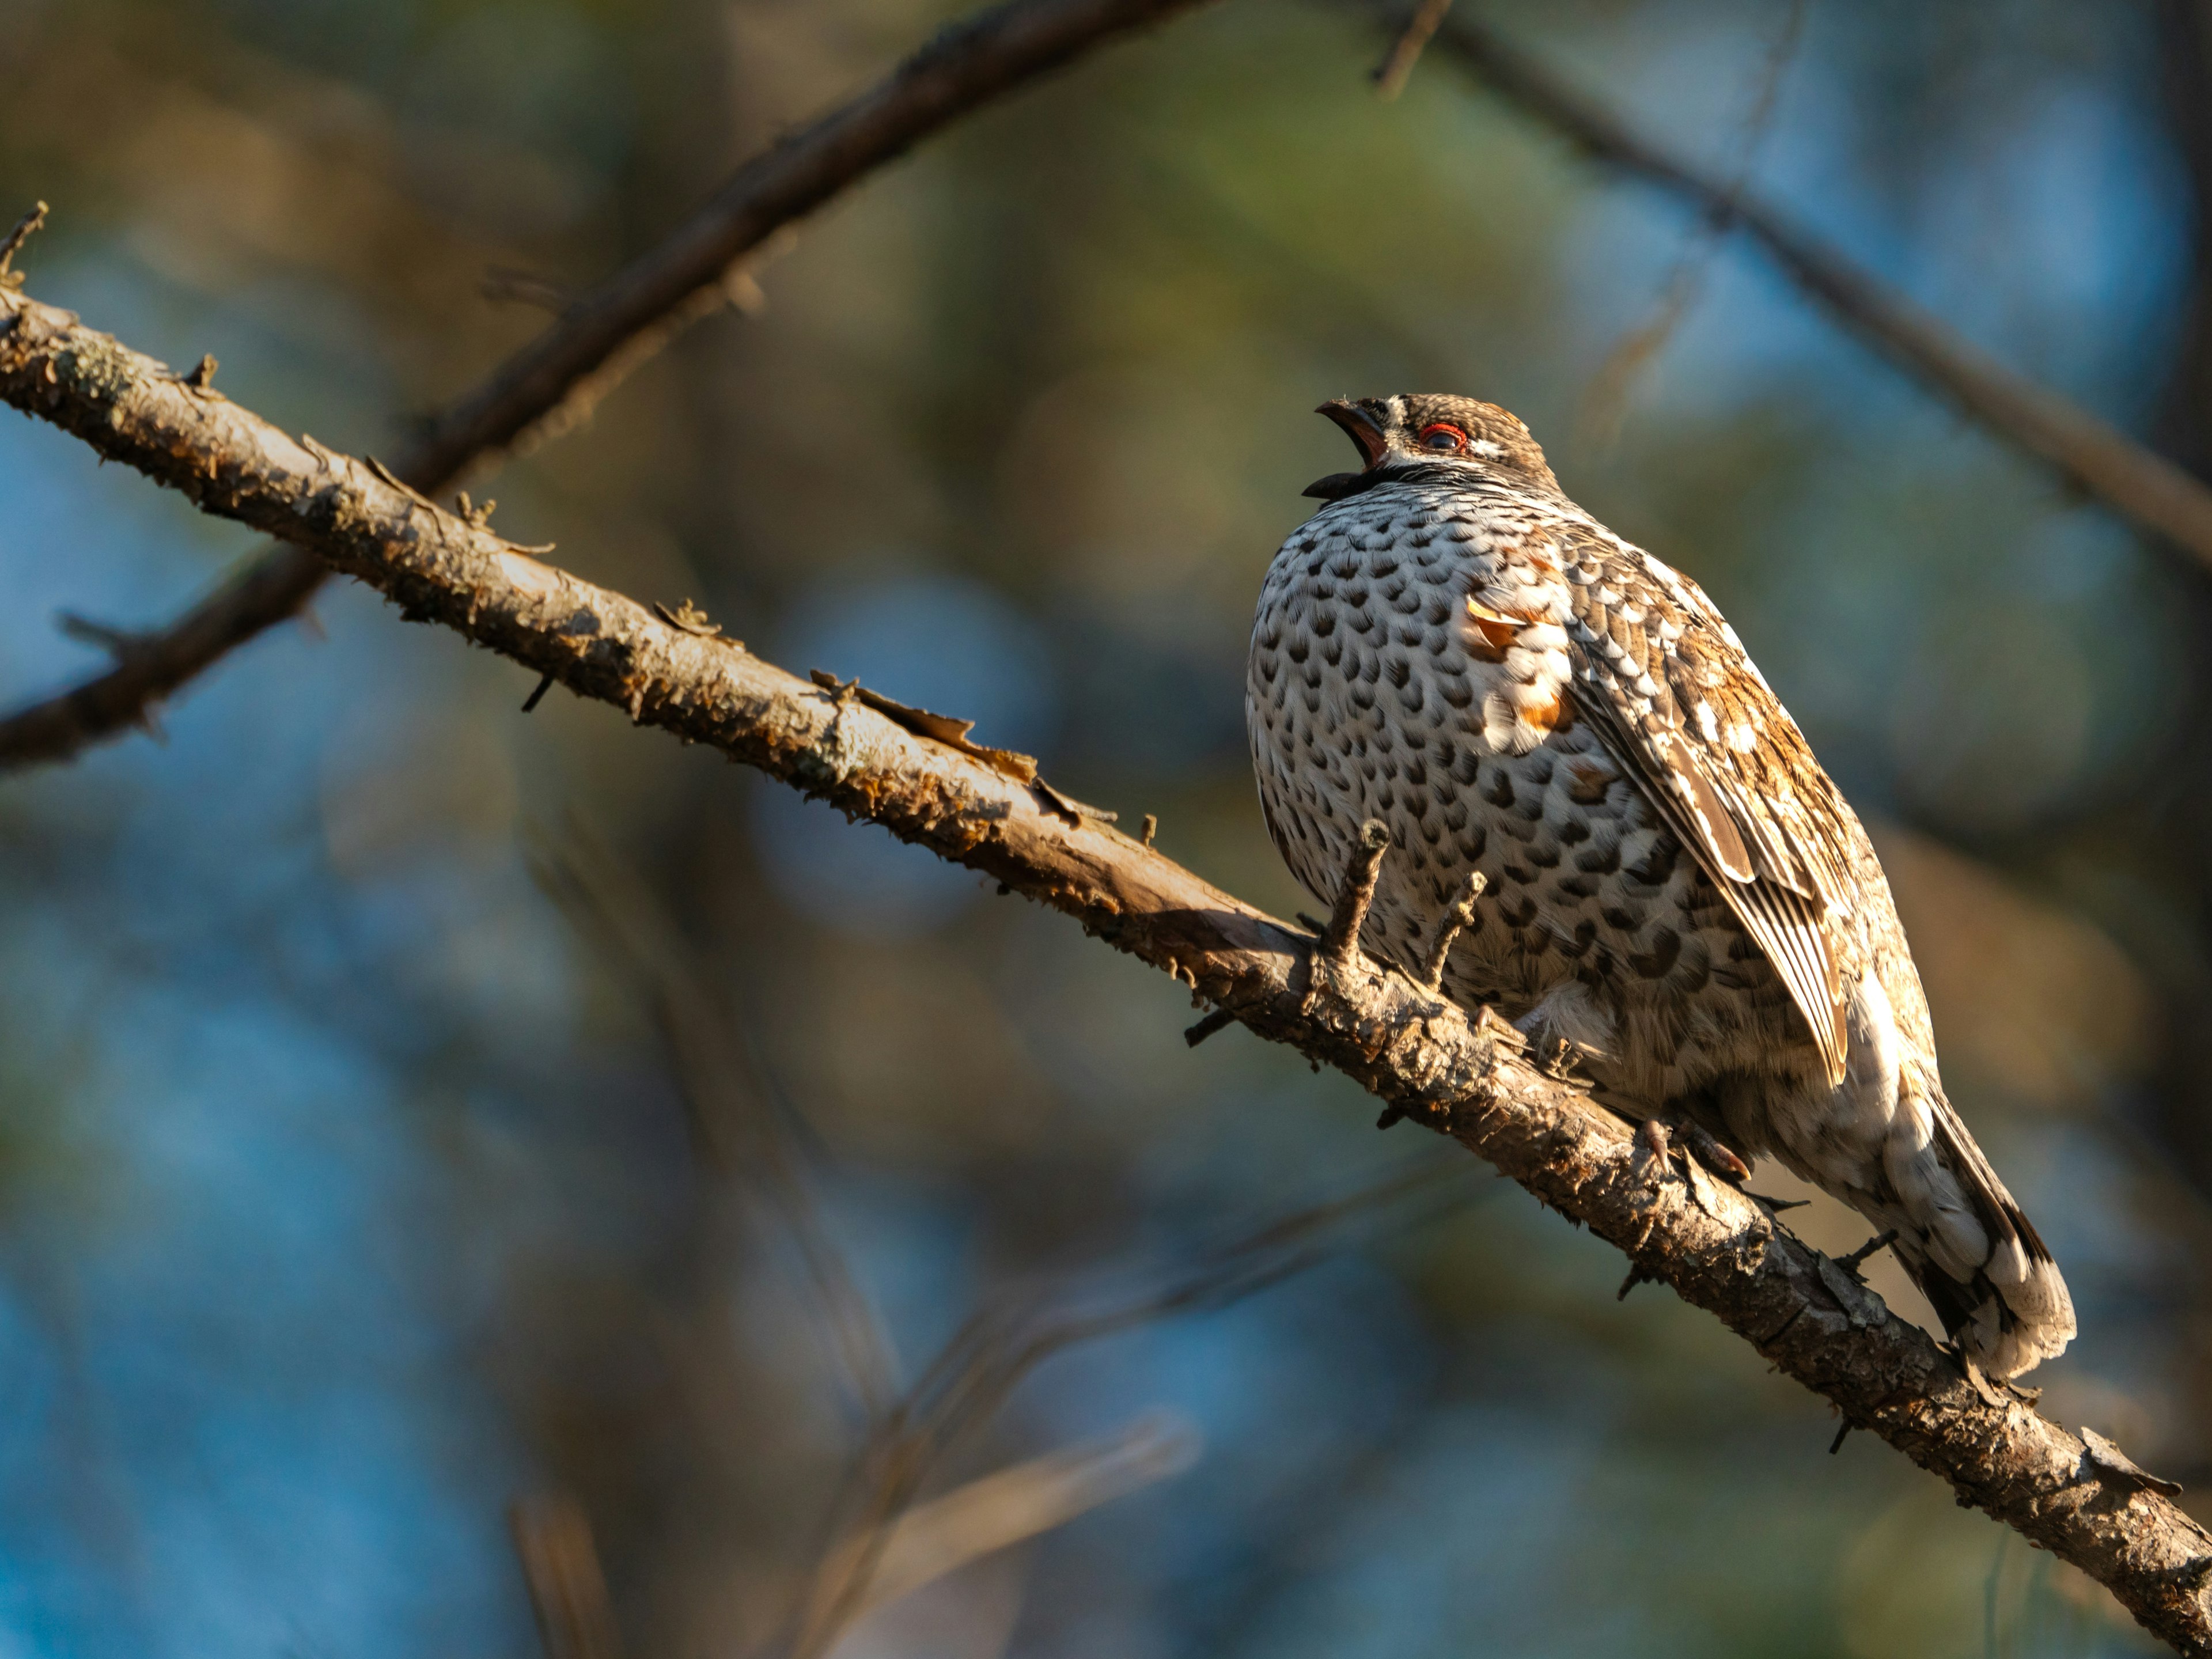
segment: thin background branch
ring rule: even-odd
[[[1635,381],[1656,361],[1703,292],[1716,258],[1736,224],[1742,198],[1770,138],[1784,84],[1802,42],[1809,0],[1790,0],[1782,26],[1765,56],[1750,111],[1741,124],[1725,191],[1707,204],[1685,249],[1679,256],[1649,317],[1617,343],[1586,390],[1577,422],[1582,441],[1605,449],[1615,442]]]
[[[2002,364],[1826,242],[1792,223],[1782,211],[1673,155],[1460,8],[1443,18],[1430,48],[1590,159],[1657,187],[1708,215],[1725,210],[1729,222],[1766,254],[1786,278],[1824,307],[1837,322],[1994,435],[2050,465],[2067,482],[2145,530],[2169,539],[2200,562],[2212,567],[2212,487],[2079,405]],[[1344,0],[1395,31],[1404,28],[1413,9],[1385,0]]]
[[[1356,1227],[1385,1215],[1395,1226],[1419,1224],[1469,1196],[1464,1168],[1425,1161],[1207,1249],[1116,1298],[1076,1301],[1062,1288],[1009,1295],[959,1329],[909,1389],[894,1399],[890,1342],[801,1170],[796,1140],[768,1105],[748,1056],[728,1036],[737,1016],[711,989],[713,975],[644,884],[589,832],[574,824],[532,860],[540,883],[649,1007],[667,1045],[702,1158],[711,1170],[751,1190],[804,1262],[805,1304],[825,1326],[836,1366],[866,1408],[866,1433],[831,1533],[770,1651],[796,1659],[817,1659],[866,1613],[983,1554],[1016,1544],[1188,1466],[1197,1449],[1188,1428],[1150,1419],[1103,1444],[1068,1449],[983,1477],[925,1505],[917,1498],[950,1455],[996,1415],[1024,1376],[1060,1351],[1152,1321],[1226,1304],[1270,1285],[1346,1245]],[[586,1522],[572,1499],[517,1506],[515,1532],[550,1659],[615,1659],[619,1649]]]
[[[732,303],[750,303],[749,258],[770,252],[771,238],[938,131],[1105,43],[1206,3],[1203,0],[1007,0],[942,32],[877,85],[750,160],[706,204],[656,246],[568,306],[546,331],[427,424],[391,470],[424,495],[441,495],[476,468],[512,449],[527,449],[572,429],[623,379],[684,330]],[[58,760],[133,728],[153,731],[155,707],[233,650],[300,612],[327,574],[318,560],[281,543],[256,555],[182,616],[157,629],[113,635],[114,665],[100,677],[0,719],[0,769]],[[16,240],[38,227],[27,219]]]
[[[795,1604],[784,1636],[771,1650],[783,1659],[819,1659],[876,1595],[877,1580],[892,1559],[898,1523],[933,1474],[955,1450],[1001,1410],[1018,1386],[1046,1361],[1070,1348],[1172,1316],[1224,1307],[1279,1283],[1345,1246],[1348,1229],[1382,1216],[1399,1228],[1419,1224],[1465,1203],[1470,1195],[1463,1170],[1425,1161],[1344,1194],[1267,1222],[1252,1232],[1206,1249],[1121,1295],[1079,1299],[1050,1290],[1010,1296],[969,1320],[947,1343],[869,1441],[848,1484],[840,1543],[824,1553],[823,1569]]]
[[[557,1492],[516,1501],[508,1510],[510,1529],[537,1622],[545,1659],[622,1659],[623,1647],[600,1559],[585,1510],[574,1496]]]
[[[1387,100],[1394,100],[1402,92],[1427,45],[1451,5],[1451,0],[1420,0],[1371,76],[1380,96]]]
[[[1200,1455],[1200,1442],[1189,1426],[1169,1413],[1152,1413],[1109,1439],[1049,1453],[983,1476],[937,1498],[913,1505],[900,1519],[882,1547],[876,1570],[854,1613],[854,1622],[975,1560],[1043,1534],[1107,1503],[1186,1471]],[[824,1562],[823,1577],[843,1577],[852,1569],[842,1560]],[[848,1553],[867,1547],[857,1538],[840,1547]]]
[[[566,836],[543,847],[532,865],[540,884],[643,1000],[666,1044],[699,1157],[711,1172],[753,1193],[799,1258],[809,1308],[824,1328],[825,1343],[872,1431],[892,1409],[898,1382],[889,1337],[831,1231],[795,1140],[771,1104],[767,1085],[738,1033],[743,1021],[711,988],[713,977],[643,883],[581,825],[572,823]]]

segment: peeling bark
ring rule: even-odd
[[[1097,936],[1167,973],[1260,1035],[1346,1073],[1394,1109],[1459,1141],[1746,1339],[1761,1356],[1953,1486],[1958,1496],[2103,1582],[2145,1626],[2183,1653],[2212,1655],[2212,1538],[2107,1441],[2076,1437],[2018,1398],[1974,1385],[1929,1335],[1896,1316],[1843,1267],[1793,1237],[1764,1206],[1689,1163],[1680,1166],[1563,1079],[1531,1064],[1515,1032],[1485,1013],[1472,1017],[1355,951],[1331,961],[1314,937],[1246,905],[973,745],[927,735],[848,686],[798,679],[707,630],[572,576],[473,521],[441,509],[380,468],[297,439],[50,307],[0,291],[0,398],[189,496],[201,509],[273,533],[379,590],[411,620],[436,622],[642,724],[720,750],[1070,915]]]

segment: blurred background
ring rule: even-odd
[[[2080,1655],[2141,1650],[2111,1602],[1863,1434],[1831,1455],[1828,1410],[1663,1289],[1614,1300],[1623,1261],[1440,1140],[1372,1129],[1373,1101],[1235,1029],[1188,1051],[1183,991],[974,878],[561,692],[525,719],[530,676],[343,587],[198,684],[145,736],[0,782],[0,1655],[738,1656],[810,1641],[847,1656]],[[2066,1267],[2083,1323],[2043,1403],[2185,1482],[2212,1482],[2212,576],[2077,500],[1886,366],[1688,210],[1595,171],[1433,51],[1395,103],[1375,97],[1373,21],[1323,0],[1228,0],[982,114],[838,202],[758,273],[765,307],[708,321],[566,437],[496,477],[501,528],[641,599],[694,599],[761,654],[967,717],[1217,883],[1285,914],[1300,904],[1260,824],[1241,730],[1244,642],[1261,569],[1344,444],[1310,409],[1332,394],[1466,390],[1522,414],[1576,497],[1709,587],[1876,832],[1932,997],[1951,1092]],[[945,0],[0,0],[0,219],[43,196],[55,219],[26,257],[33,293],[179,364],[213,351],[232,397],[342,450],[382,452],[544,324],[487,271],[586,285],[648,246],[744,155],[866,83],[957,9]],[[1668,145],[1753,185],[2008,362],[2212,472],[2212,8],[2166,3],[1460,0]],[[54,614],[151,624],[253,545],[43,426],[0,425],[0,694],[12,704],[98,667]],[[823,1575],[881,1493],[956,1502],[890,1550],[913,1593],[824,1631]],[[1816,1210],[1808,1236],[1846,1249],[1864,1228]]]

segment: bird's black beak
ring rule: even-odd
[[[1365,410],[1346,399],[1336,398],[1324,403],[1315,411],[1329,418],[1348,434],[1361,451],[1364,468],[1370,471],[1381,463],[1388,449],[1382,428]],[[1362,474],[1343,473],[1328,476],[1307,487],[1303,495],[1332,501],[1353,492],[1359,485]]]

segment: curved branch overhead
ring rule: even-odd
[[[1430,46],[1524,113],[1559,134],[1583,155],[1686,200],[1719,228],[1741,230],[1796,286],[1826,308],[1838,323],[1993,434],[2054,469],[2063,479],[2143,530],[2171,540],[2200,562],[2212,568],[2212,487],[2079,404],[1998,362],[1938,319],[1773,208],[1662,149],[1459,9],[1441,19]],[[1407,7],[1353,0],[1402,28],[1413,13]]]
[[[941,33],[877,85],[754,157],[660,244],[574,301],[539,336],[433,420],[395,462],[394,473],[426,495],[443,492],[487,457],[565,431],[616,384],[687,326],[720,308],[744,261],[773,236],[946,125],[1106,42],[1206,3],[1202,0],[1008,0]],[[231,651],[298,613],[328,574],[319,559],[283,543],[260,552],[181,616],[158,629],[112,637],[113,666],[73,689],[0,719],[0,769],[62,759],[131,728],[150,726],[156,706]]]
[[[1927,1334],[1892,1313],[1844,1267],[1794,1238],[1764,1206],[1690,1167],[1679,1170],[1568,1082],[1530,1065],[1510,1029],[1439,1001],[1411,980],[1269,917],[1066,801],[1014,757],[971,744],[942,721],[848,685],[799,679],[716,635],[690,612],[665,613],[580,580],[511,544],[482,522],[444,511],[383,470],[290,436],[205,387],[22,295],[0,292],[0,399],[72,432],[102,455],[185,493],[202,510],[255,526],[374,587],[413,619],[435,622],[568,689],[692,743],[710,746],[1073,917],[1096,936],[1171,975],[1261,1036],[1343,1071],[1398,1113],[1456,1139],[1722,1322],[1769,1361],[1953,1486],[1957,1495],[2104,1583],[2145,1626],[2183,1653],[2212,1655],[2212,1536],[2169,1500],[2170,1489],[2093,1431],[2072,1434],[2018,1397],[1976,1387]]]

